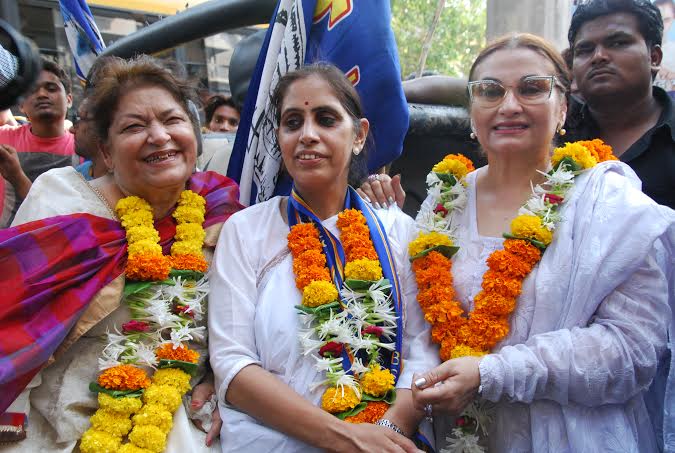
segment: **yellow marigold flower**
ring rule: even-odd
[[[595,166],[598,162],[593,156],[588,148],[579,142],[575,142],[573,143],[568,143],[563,147],[555,148],[551,161],[554,168],[564,157],[570,157],[583,168],[587,169]]]
[[[143,396],[143,401],[147,404],[157,404],[162,406],[169,412],[174,413],[181,403],[181,395],[177,389],[168,385],[157,385],[153,384],[144,391]]]
[[[119,200],[116,205],[115,210],[118,216],[121,217],[131,213],[135,213],[141,211],[152,212],[152,208],[148,202],[141,198],[136,196],[129,196]]]
[[[192,223],[203,224],[205,212],[202,210],[187,206],[179,206],[174,210],[173,217],[176,219],[178,223]]]
[[[191,190],[185,190],[181,192],[178,202],[180,206],[185,206],[195,208],[202,211],[205,211],[206,202],[205,198]]]
[[[432,171],[436,173],[448,174],[452,174],[458,180],[462,178],[472,170],[467,164],[464,160],[458,159],[457,160],[456,155],[449,154],[442,161],[438,163],[433,167]]]
[[[107,433],[115,437],[121,438],[127,434],[131,429],[132,425],[128,415],[105,409],[98,409],[90,419],[91,424],[96,430]]]
[[[124,414],[128,416],[140,410],[142,405],[140,398],[132,397],[115,398],[103,392],[99,392],[98,397],[99,406],[100,408]]]
[[[151,210],[146,211],[138,211],[127,214],[120,217],[121,222],[123,227],[126,229],[136,226],[148,226],[152,227],[154,224],[153,214]]]
[[[191,223],[184,223],[182,224],[178,224],[176,228],[175,239],[182,241],[193,241],[203,243],[205,236],[205,232],[201,224]]]
[[[162,431],[166,433],[170,432],[173,424],[173,415],[163,406],[156,404],[146,404],[138,414],[134,415],[133,420],[134,426],[145,425],[150,425],[158,427]]]
[[[82,436],[80,443],[80,449],[81,453],[116,453],[119,451],[121,444],[121,438],[113,436],[107,433],[99,431],[93,428],[89,428]]]
[[[368,394],[376,397],[380,397],[386,394],[390,390],[394,388],[394,377],[388,369],[382,368],[378,365],[372,366],[370,370],[366,372],[359,382],[363,391]]]
[[[189,240],[190,241],[177,241],[172,245],[171,250],[171,255],[194,255],[198,256],[202,254],[202,242]]]
[[[127,242],[130,244],[140,242],[138,241],[148,240],[154,243],[158,243],[160,239],[159,235],[156,229],[151,225],[149,226],[135,226],[131,227],[126,230],[126,234]]]
[[[196,351],[190,349],[184,345],[174,348],[172,343],[162,343],[155,351],[155,354],[158,359],[176,360],[193,363],[197,363],[200,354]]]
[[[541,219],[537,216],[531,215],[518,215],[511,223],[511,230],[512,234],[519,237],[523,237],[539,241],[546,245],[550,244],[552,240],[553,234],[552,232],[542,225]]]
[[[451,354],[451,358],[455,358],[467,356],[483,356],[487,354],[487,352],[472,348],[469,345],[459,344],[453,348]]]
[[[182,370],[173,368],[166,368],[164,369],[158,369],[154,374],[152,378],[153,384],[160,385],[169,385],[177,389],[182,394],[184,394],[191,389],[190,380],[190,376]]]
[[[144,370],[132,365],[125,364],[110,368],[102,372],[98,378],[98,384],[106,389],[115,390],[137,390],[142,388],[146,388],[150,385],[150,381]]]
[[[162,249],[160,245],[155,241],[146,239],[135,242],[129,243],[128,252],[128,256],[139,255],[149,255],[162,256]]]
[[[125,443],[118,451],[118,453],[153,453],[152,451],[144,448],[139,447],[131,443]]]
[[[367,259],[359,259],[347,263],[345,267],[345,274],[348,279],[364,280],[369,281],[376,281],[382,279],[382,269],[378,261]]]
[[[164,451],[166,444],[167,433],[164,432],[156,426],[148,425],[135,425],[128,437],[130,442],[139,447],[147,449],[153,452],[159,453]]]
[[[337,300],[338,296],[337,290],[332,282],[317,280],[319,281],[313,281],[303,288],[303,295],[302,304],[308,307],[317,307]]]
[[[420,232],[417,237],[417,238],[410,242],[409,247],[409,255],[414,256],[430,248],[440,245],[453,246],[453,241],[447,236],[438,232],[428,232],[430,233]]]
[[[341,388],[333,387],[327,388],[322,397],[322,408],[326,411],[333,414],[343,412],[353,408],[360,403],[360,399],[356,394],[352,388],[346,386]]]

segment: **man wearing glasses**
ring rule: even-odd
[[[663,23],[657,7],[647,0],[592,0],[579,6],[574,13],[568,35],[573,61],[573,75],[585,104],[578,117],[568,119],[568,129],[572,130],[574,138],[586,139],[599,137],[612,146],[615,154],[634,169],[643,183],[643,191],[657,202],[675,209],[675,114],[672,101],[663,89],[652,85],[662,59],[661,43],[663,30]]]

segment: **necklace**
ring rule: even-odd
[[[398,316],[391,300],[391,282],[383,276],[383,268],[373,243],[371,232],[363,213],[356,209],[347,209],[338,214],[337,225],[340,232],[340,241],[329,235],[322,244],[322,234],[314,221],[292,225],[288,237],[288,246],[292,255],[297,288],[302,292],[302,304],[297,307],[305,327],[299,333],[301,346],[305,355],[317,353],[315,369],[325,373],[325,379],[312,387],[328,385],[322,397],[322,408],[340,418],[353,423],[375,423],[395,399],[395,376],[390,369],[381,365],[383,353],[395,354],[398,327]],[[335,253],[326,254],[327,248],[334,249]]]
[[[540,172],[545,178],[544,182],[534,187],[532,195],[520,209],[510,225],[510,232],[504,234],[505,239],[503,249],[494,251],[486,260],[488,269],[483,276],[482,289],[474,298],[472,311],[467,314],[456,299],[453,285],[451,256],[458,250],[452,213],[464,209],[467,198],[464,176],[474,169],[472,163],[462,155],[448,155],[432,169],[427,178],[428,191],[433,208],[419,214],[417,222],[421,232],[408,246],[418,287],[418,301],[430,325],[432,340],[440,345],[440,356],[443,361],[464,356],[481,356],[489,353],[493,347],[506,337],[509,331],[509,318],[515,307],[525,279],[540,260],[553,239],[555,230],[561,219],[561,208],[578,174],[606,160],[616,160],[609,146],[597,139],[572,143],[555,149],[551,159],[552,169],[547,173]],[[481,414],[480,408],[475,404],[468,408],[453,434],[458,445],[475,442],[477,447],[479,427],[486,434],[483,424],[490,418]]]
[[[201,251],[205,234],[202,226],[205,213],[205,199],[188,189],[181,193],[174,215],[177,225],[170,256],[164,256],[159,241],[159,232],[154,228],[152,208],[145,200],[134,196],[123,198],[116,204],[116,211],[126,232],[129,247],[124,294],[124,301],[130,308],[132,320],[122,325],[122,331],[109,332],[107,343],[99,360],[100,373],[96,382],[90,384],[90,390],[98,393],[99,407],[90,420],[92,425],[82,436],[80,446],[82,453],[106,451],[132,452],[141,449],[160,452],[165,449],[167,436],[173,425],[173,414],[182,402],[182,397],[190,388],[190,376],[196,370],[199,353],[188,348],[186,341],[203,338],[204,327],[196,327],[196,322],[202,319],[204,314],[202,303],[208,293],[208,283],[203,274],[208,267]],[[149,378],[147,368],[156,370]]]

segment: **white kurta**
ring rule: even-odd
[[[318,406],[325,387],[310,391],[312,383],[324,380],[314,367],[315,359],[301,354],[298,336],[299,316],[294,306],[301,304],[301,294],[296,287],[292,266],[292,257],[287,247],[288,226],[282,218],[280,208],[285,208],[284,198],[277,198],[252,206],[233,215],[223,227],[213,262],[209,303],[209,346],[223,422],[220,441],[225,452],[255,451],[304,452],[316,450],[302,442],[267,427],[246,414],[226,405],[225,397],[230,381],[246,366],[256,364],[273,374],[301,395]],[[423,372],[439,363],[437,348],[431,344],[427,325],[415,300],[416,286],[407,256],[407,245],[414,233],[414,222],[397,208],[377,211],[388,235],[401,284],[404,313],[403,325],[404,331],[402,356],[405,364],[396,387],[410,388],[413,372]],[[339,238],[335,216],[322,223]]]
[[[480,364],[483,397],[498,404],[489,436],[490,452],[656,452],[655,436],[642,398],[654,376],[659,358],[666,348],[666,332],[670,319],[667,280],[655,260],[654,242],[662,239],[672,243],[675,233],[675,211],[658,206],[640,192],[639,180],[626,165],[615,163],[605,163],[579,177],[562,213],[563,219],[541,261],[523,283],[522,293],[510,321],[511,331],[493,353],[485,357]],[[468,175],[468,202],[463,212],[456,214],[460,250],[453,259],[454,283],[458,298],[466,311],[472,309],[472,299],[481,289],[482,277],[487,268],[486,259],[493,251],[502,247],[503,239],[478,235],[476,218],[476,174],[486,169],[480,169]],[[443,446],[448,428],[437,434],[437,446]],[[428,209],[431,202],[428,198],[423,208]]]
[[[89,383],[96,380],[99,373],[98,360],[105,345],[106,330],[120,329],[121,324],[131,319],[127,305],[122,305],[81,337],[57,360],[40,372],[8,410],[29,413],[28,438],[20,442],[0,445],[0,453],[37,452],[67,453],[80,450],[76,445],[83,432],[90,427],[89,419],[98,407],[97,395],[88,390]],[[13,221],[13,226],[39,219],[75,213],[87,213],[110,219],[116,219],[112,211],[73,167],[51,169],[36,179]],[[166,453],[203,452],[217,452],[221,449],[215,441],[211,448],[205,446],[206,434],[198,430],[189,420],[182,405],[174,416],[174,425],[168,439]],[[207,351],[203,344],[200,349],[203,354]]]

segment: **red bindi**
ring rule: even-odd
[[[309,104],[306,100],[304,104],[307,105]]]

